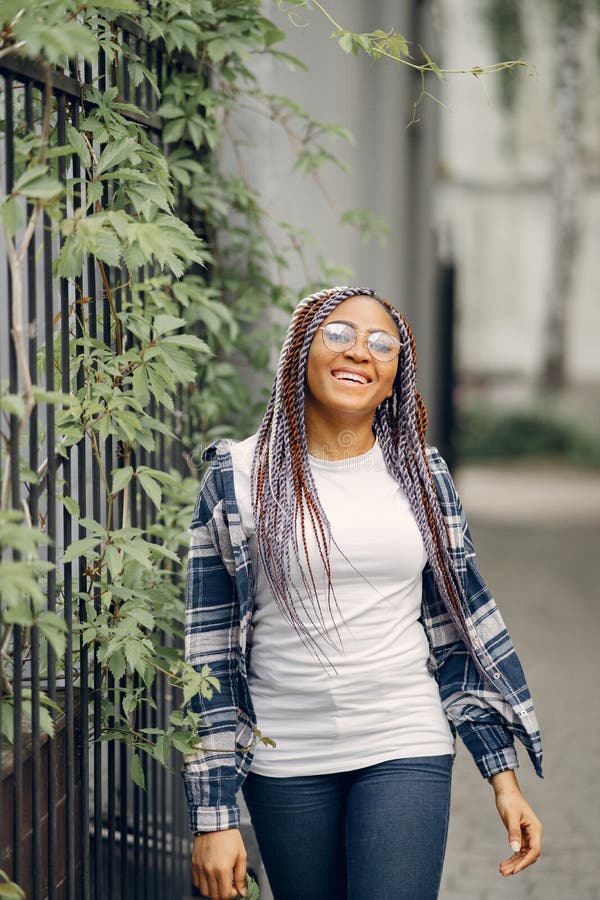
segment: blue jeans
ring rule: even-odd
[[[449,814],[452,755],[391,760],[349,772],[312,776],[273,778],[250,773],[243,788],[260,850],[275,900],[435,900],[438,895],[445,851]]]

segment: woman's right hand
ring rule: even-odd
[[[227,830],[200,834],[195,836],[192,853],[192,864],[193,882],[203,895],[211,900],[233,900],[240,896],[247,897],[246,880],[246,866],[247,854],[240,831],[236,828]]]

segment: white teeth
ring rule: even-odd
[[[368,383],[368,379],[364,376],[358,373],[342,372],[334,373],[334,377],[339,380],[347,380],[358,383],[363,384]]]

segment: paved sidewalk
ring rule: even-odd
[[[463,747],[458,748],[453,789],[453,809],[441,900],[600,900],[600,705],[596,689],[598,682],[600,579],[600,477],[566,470],[505,467],[464,470],[456,479],[470,521],[483,572],[501,608],[524,665],[536,705],[545,744],[545,779],[537,779],[525,753],[520,753],[519,782],[544,824],[544,853],[537,866],[505,880],[497,872],[498,861],[509,854],[504,830],[494,808],[491,787],[480,777]]]
[[[529,525],[590,523],[600,527],[600,473],[590,472],[564,467],[530,463],[514,464],[507,463],[502,465],[472,466],[461,469],[455,478],[470,520],[479,518],[487,522],[521,522]]]

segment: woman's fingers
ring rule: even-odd
[[[504,876],[515,874],[523,870],[537,861],[541,853],[541,837],[542,829],[541,824],[529,808],[522,813],[520,837],[516,838],[515,826],[509,829],[509,833],[511,846],[519,845],[520,849],[513,853],[514,854],[500,864],[500,871]]]
[[[246,882],[247,866],[247,855],[245,851],[239,854],[233,871],[234,881],[234,887],[238,895],[245,897],[247,894]]]
[[[241,834],[237,828],[223,831],[197,835],[194,842],[192,861],[193,881],[203,895],[211,900],[234,900],[239,896],[246,896],[246,852]]]
[[[516,874],[536,862],[540,855],[541,851],[539,847],[524,847],[517,853],[500,863],[499,871],[504,876]]]
[[[499,871],[504,876],[516,874],[536,862],[541,853],[541,843],[542,827],[540,822],[522,794],[515,779],[507,790],[499,789],[496,794],[496,806],[507,830],[509,843],[514,852],[512,856],[500,862]]]

